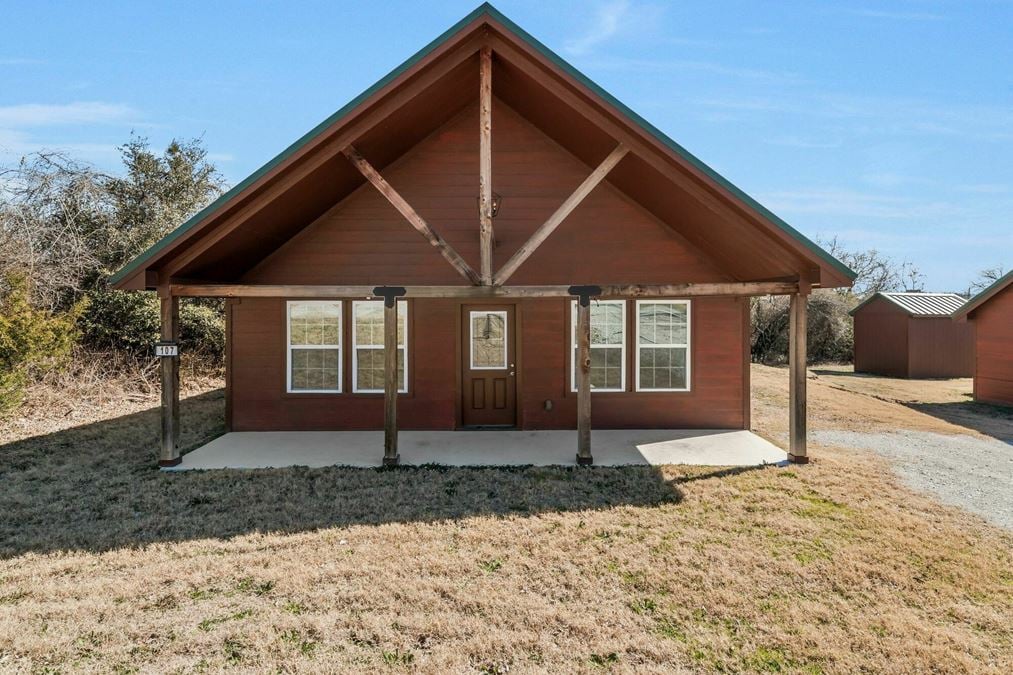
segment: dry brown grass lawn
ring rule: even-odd
[[[1013,667],[1013,536],[901,487],[881,459],[839,449],[816,447],[809,466],[728,471],[699,468],[486,469],[290,470],[164,474],[154,469],[157,422],[153,398],[130,395],[95,404],[61,422],[28,419],[0,430],[0,671],[201,672],[233,668],[258,671],[589,672],[753,671],[758,672],[1010,672]],[[812,426],[842,428],[906,427],[955,432],[954,424],[911,407],[830,386],[822,377],[811,381]],[[765,436],[784,437],[787,372],[758,366],[754,371],[754,424]],[[219,390],[186,399],[182,417],[189,442],[219,429],[223,402]]]

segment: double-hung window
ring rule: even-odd
[[[591,301],[590,310],[590,352],[591,362],[590,371],[591,389],[596,392],[625,391],[626,337],[626,302],[622,300]],[[576,378],[578,361],[576,331],[577,317],[577,301],[571,301],[571,391],[577,391]]]
[[[339,393],[341,389],[341,335],[342,305],[340,301],[289,301],[287,305],[287,391],[291,393]]]
[[[688,391],[690,387],[690,301],[660,300],[638,300],[636,304],[637,311],[636,330],[636,391]]]
[[[352,306],[352,329],[353,351],[352,378],[354,392],[371,393],[384,392],[384,301],[353,301]],[[397,359],[399,391],[403,393],[408,391],[407,368],[407,303],[399,300],[397,315],[398,352]]]

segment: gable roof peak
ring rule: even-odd
[[[856,275],[852,270],[722,176],[698,158],[602,88],[512,21],[489,2],[484,2],[369,88],[300,138],[267,163],[137,257],[111,277],[110,282],[118,288],[132,287],[147,268],[157,268],[172,251],[185,244],[187,239],[213,223],[231,206],[280,174],[308,148],[312,148],[359,111],[416,72],[430,57],[438,58],[441,48],[472,35],[484,24],[522,46],[530,54],[535,54],[566,79],[590,92],[603,106],[619,116],[632,131],[686,171],[692,173],[748,216],[751,221],[775,234],[782,245],[820,270],[828,271],[831,284],[836,286],[849,285]]]

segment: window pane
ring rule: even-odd
[[[293,349],[291,356],[291,378],[292,390],[338,390],[338,349]]]
[[[506,337],[505,314],[489,312],[471,312],[471,330],[472,368],[506,368]]]
[[[294,303],[289,306],[289,328],[291,345],[337,345],[340,341],[340,303]]]
[[[623,308],[621,304],[611,303],[592,303],[590,308],[591,340],[591,345],[622,344],[624,331],[623,318]]]
[[[640,380],[639,385],[641,389],[687,389],[687,376],[686,372],[687,348],[683,347],[640,347],[640,367],[639,372]]]
[[[385,368],[384,349],[356,349],[356,391],[372,390],[379,391],[384,391],[384,380]],[[405,351],[402,347],[398,352],[398,385],[399,391],[405,391],[404,369],[405,357]]]
[[[687,340],[687,305],[683,303],[643,303],[638,305],[639,343],[644,345],[657,344],[685,344]]]

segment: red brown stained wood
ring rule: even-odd
[[[175,466],[181,461],[179,450],[179,358],[178,351],[176,356],[160,356],[161,390],[161,436],[159,466]],[[178,344],[179,330],[179,299],[174,296],[160,297],[161,340]]]
[[[761,278],[794,272],[809,275],[813,267],[825,265],[803,246],[778,228],[760,224],[752,208],[740,204],[710,178],[642,131],[583,85],[563,73],[492,19],[487,28],[453,37],[455,43],[419,63],[417,71],[397,78],[400,89],[384,88],[384,95],[361,105],[350,122],[369,127],[367,133],[346,139],[370,150],[382,147],[381,155],[389,161],[415,144],[395,146],[393,140],[383,147],[384,138],[408,139],[402,127],[412,119],[434,124],[429,94],[430,90],[452,91],[449,62],[468,58],[465,49],[492,45],[497,51],[497,95],[543,128],[555,141],[586,162],[593,152],[616,128],[637,141],[636,156],[617,170],[613,182],[670,226],[676,228],[700,250],[720,261],[724,272],[738,279]],[[259,248],[249,242],[230,241],[179,273],[185,276],[240,274],[257,260],[245,256],[262,256],[304,226],[306,220],[288,219],[287,230],[272,229],[270,242]],[[314,184],[296,184],[276,215],[292,211],[314,194]],[[193,232],[180,245],[189,247],[208,232]],[[156,262],[169,277],[177,270],[165,266],[172,255]],[[343,143],[349,127],[336,128],[328,141],[341,135]],[[254,227],[241,235],[256,242],[259,234]],[[420,138],[436,127],[420,127],[416,133]],[[443,110],[455,110],[461,99],[455,98]],[[227,260],[238,261],[229,265],[230,272],[218,272]],[[501,87],[501,66],[505,63],[509,69]],[[262,231],[279,218],[264,218]],[[823,276],[834,282],[834,270],[824,270]],[[412,117],[404,112],[413,108],[422,110]],[[425,77],[431,77],[426,87],[417,84]],[[480,29],[480,20],[464,30]],[[444,69],[442,77],[432,77],[438,68]],[[589,127],[591,117],[603,125]],[[243,206],[240,199],[230,215]],[[334,194],[337,201],[348,192]],[[381,114],[381,104],[390,104]],[[398,95],[398,106],[390,103]],[[538,117],[538,108],[547,111]],[[300,158],[313,154],[307,151]]]
[[[978,401],[1009,406],[1013,406],[1013,285],[1010,285],[977,307],[970,316],[975,331],[976,363],[974,378],[974,399]]]
[[[491,148],[492,94],[492,55],[491,50],[487,44],[480,50],[480,90],[479,99],[480,119],[479,208],[480,230],[480,271],[482,285],[492,285],[492,250],[494,241],[492,218],[492,152]]]
[[[591,443],[591,403],[590,370],[591,361],[590,352],[590,303],[577,302],[577,324],[576,329],[578,366],[576,375],[577,393],[577,428],[578,432],[577,459],[579,464],[592,464]]]
[[[341,286],[179,283],[170,285],[170,294],[180,297],[281,297],[296,299],[301,298],[372,298],[374,286]],[[603,285],[600,298],[700,297],[717,296],[742,297],[760,295],[779,295],[797,293],[799,284],[788,282],[671,284],[667,285]],[[498,298],[571,297],[570,286],[412,286],[406,288],[404,297],[457,298]]]
[[[398,449],[397,400],[400,384],[398,380],[397,366],[398,356],[398,321],[397,298],[392,298],[393,302],[385,302],[384,315],[384,427],[385,431],[383,465],[388,466],[397,464],[399,460]]]
[[[519,345],[519,329],[515,304],[483,304],[461,304],[460,338],[461,350],[461,412],[460,419],[462,427],[514,427],[518,425],[517,386],[516,368]],[[504,336],[506,340],[506,359],[502,368],[471,369],[471,348],[472,331],[471,312],[503,312],[505,316]]]
[[[280,298],[246,298],[233,306],[233,431],[295,430],[379,430],[385,428],[383,395],[351,392],[351,321],[343,322],[342,372],[345,380],[342,394],[290,394],[285,392],[285,300]],[[628,391],[621,393],[593,393],[595,429],[693,428],[746,429],[743,398],[748,398],[743,366],[749,335],[744,332],[740,300],[733,298],[700,298],[692,300],[691,360],[692,388],[689,392],[634,392],[632,386],[635,351],[627,348]],[[570,298],[535,298],[516,301],[522,353],[518,355],[518,421],[522,429],[576,429],[577,397],[571,390]],[[408,301],[409,339],[409,392],[398,397],[398,429],[455,430],[461,393],[458,352],[454,348],[462,331],[459,319],[465,300],[421,298]],[[628,309],[627,342],[632,347],[635,313],[632,300]],[[350,316],[351,303],[347,300],[343,316]],[[553,401],[552,410],[545,410],[545,400]]]
[[[905,378],[968,377],[974,373],[974,326],[967,322],[954,322],[948,317],[912,316],[894,303],[882,297],[878,297],[859,308],[854,315],[854,351],[855,371]]]
[[[504,284],[520,265],[524,263],[546,238],[548,238],[567,217],[607,175],[627,153],[628,149],[620,144],[609,154],[542,225],[530,237],[495,275],[494,284],[498,286]]]
[[[463,276],[474,284],[480,284],[480,279],[468,264],[442,237],[432,230],[428,224],[400,194],[385,180],[353,146],[348,146],[342,152],[367,179],[404,217],[432,246],[436,248],[447,261]]]
[[[789,461],[796,463],[807,463],[807,380],[807,346],[806,342],[807,320],[807,294],[799,293],[791,296],[790,303],[789,352]]]

